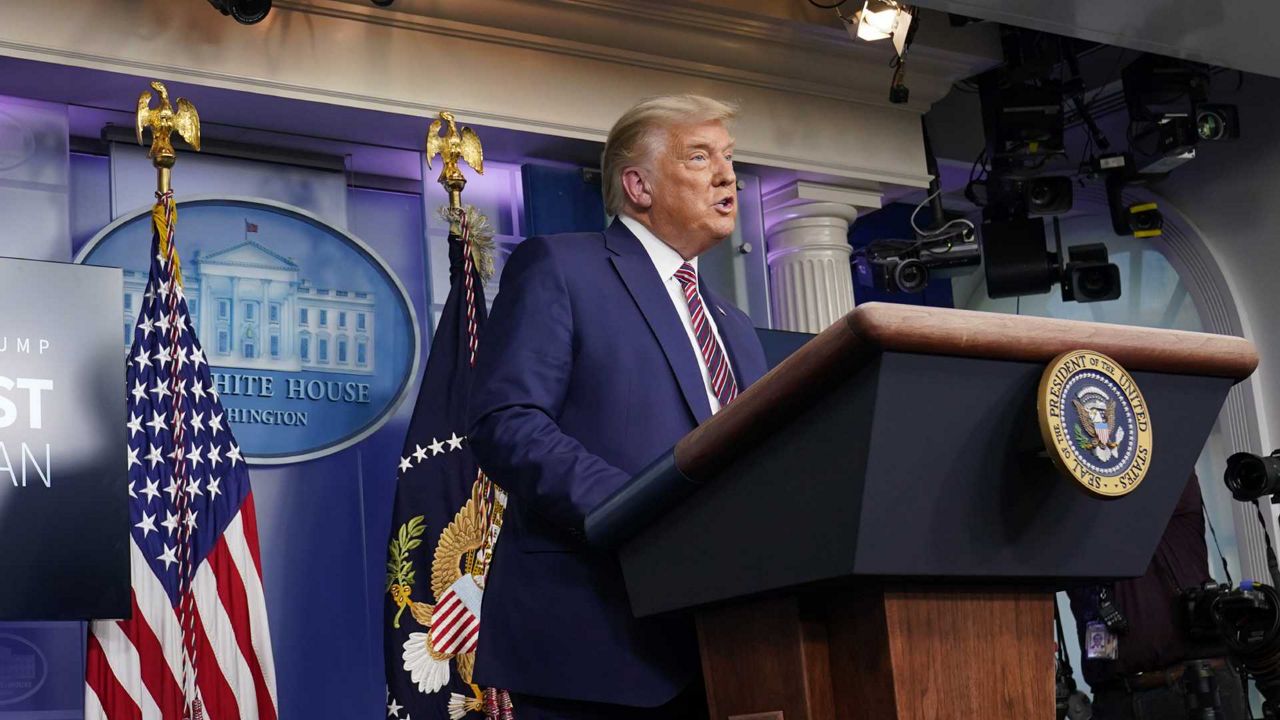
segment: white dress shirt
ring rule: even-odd
[[[655,235],[639,221],[624,214],[618,218],[639,240],[649,256],[663,282],[672,303],[683,324],[699,368],[712,414],[722,409],[713,389],[710,374],[696,338],[688,305],[683,287],[674,274],[685,261],[681,255]],[[728,351],[719,333],[714,317],[717,312],[724,313],[720,308],[711,306],[703,296],[704,316],[728,360]],[[687,262],[697,271],[699,259],[695,258]]]

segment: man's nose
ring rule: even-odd
[[[713,182],[715,186],[720,187],[727,185],[736,185],[736,175],[734,171],[733,164],[731,160],[721,157],[715,162],[714,171]]]

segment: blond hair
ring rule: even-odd
[[[738,107],[734,104],[692,94],[682,94],[645,98],[620,117],[609,132],[602,155],[602,176],[604,199],[607,212],[612,216],[619,215],[625,203],[625,193],[622,181],[623,168],[638,165],[647,165],[665,138],[665,132],[670,126],[719,121],[727,123],[737,117]]]

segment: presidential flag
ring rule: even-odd
[[[505,497],[478,469],[466,440],[466,402],[482,327],[487,314],[482,283],[492,273],[491,234],[483,217],[469,207],[455,224],[459,231],[449,234],[450,289],[433,341],[427,366],[399,466],[399,475],[389,549],[384,633],[388,720],[460,720],[467,717],[506,720],[514,717],[509,697],[502,690],[478,688],[471,680],[481,622],[481,600],[490,557],[500,530]]]
[[[127,362],[128,409],[127,454],[130,483],[132,614],[129,620],[99,620],[89,626],[84,717],[88,720],[275,720],[277,713],[275,676],[262,583],[261,558],[248,472],[215,389],[208,364],[192,326],[182,288],[179,258],[172,239],[177,213],[171,191],[159,196],[152,213],[153,235],[149,278]]]

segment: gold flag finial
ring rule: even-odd
[[[160,106],[154,109],[150,107],[152,93],[146,90],[139,96],[136,120],[137,142],[143,144],[143,129],[150,127],[152,134],[152,144],[148,154],[158,172],[157,189],[162,194],[168,191],[170,186],[170,172],[176,160],[176,154],[171,141],[171,133],[175,131],[196,150],[200,151],[200,132],[199,117],[193,104],[184,98],[177,98],[177,111],[172,107],[166,87],[160,81],[152,81],[151,86],[160,94]]]
[[[459,132],[453,114],[443,110],[430,126],[426,139],[426,155],[428,169],[432,169],[431,159],[439,154],[443,161],[443,167],[438,180],[449,193],[449,206],[451,210],[461,210],[461,192],[467,181],[458,166],[459,158],[471,166],[478,174],[483,174],[483,153],[479,137],[469,127],[465,127]],[[447,130],[444,136],[439,135],[443,123],[447,123]]]

